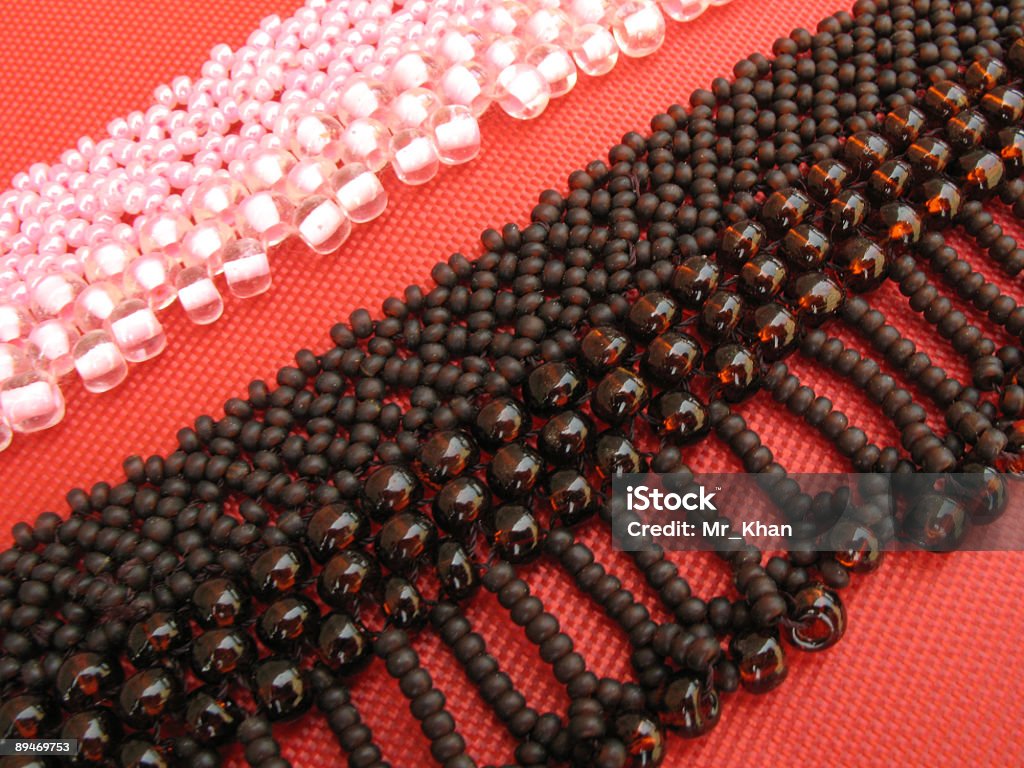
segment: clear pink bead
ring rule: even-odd
[[[347,80],[339,91],[338,108],[338,116],[345,125],[356,119],[368,117],[376,118],[381,116],[394,96],[385,84],[363,75],[354,75]]]
[[[252,154],[244,165],[244,180],[247,187],[251,192],[273,189],[279,190],[283,189],[285,181],[289,172],[295,163],[295,157],[290,153],[282,149],[262,148]]]
[[[185,236],[182,242],[181,259],[186,266],[209,266],[216,261],[217,254],[230,241],[233,236],[232,230],[225,224],[218,220],[207,220],[196,225]]]
[[[13,376],[31,369],[31,358],[28,351],[12,344],[0,343],[0,384]],[[30,350],[33,354],[35,350]]]
[[[323,157],[331,161],[336,161],[340,150],[339,141],[343,130],[341,123],[335,118],[324,113],[313,113],[297,118],[292,143],[295,154],[304,158],[312,158]]]
[[[241,184],[226,173],[217,173],[198,186],[192,199],[191,206],[192,215],[196,222],[214,218],[221,218],[230,223],[230,217],[234,209],[245,190]]]
[[[175,281],[179,302],[190,320],[194,323],[201,325],[213,323],[222,316],[224,305],[222,297],[205,267],[201,266],[193,266],[182,269],[178,274]]]
[[[132,262],[124,274],[122,283],[126,296],[143,299],[156,309],[162,309],[170,305],[174,300],[176,294],[171,274],[173,263],[167,256],[159,252],[153,252],[141,256]]]
[[[543,44],[535,47],[527,53],[526,63],[536,67],[548,82],[551,90],[551,97],[556,98],[564,95],[571,91],[575,85],[578,77],[576,65],[572,57],[564,47],[547,44]]]
[[[494,99],[492,77],[483,66],[475,62],[466,62],[453,65],[442,75],[438,82],[438,94],[447,104],[455,104],[469,107],[477,117],[483,114]]]
[[[351,222],[344,210],[330,197],[323,195],[313,195],[300,203],[295,210],[294,224],[299,235],[312,250],[321,254],[333,253],[348,237],[351,231]]]
[[[696,19],[709,7],[709,0],[659,0],[661,8],[666,15],[673,20],[679,22],[688,22]]]
[[[608,14],[608,8],[605,0],[571,0],[568,4],[566,8],[568,14],[576,23],[581,25],[590,24],[600,24],[605,20]]]
[[[422,125],[437,106],[442,103],[437,94],[430,90],[422,88],[412,88],[400,94],[391,102],[388,119],[388,123],[393,132],[406,128],[413,128]]]
[[[430,117],[428,124],[440,161],[448,165],[454,165],[469,162],[479,154],[481,145],[480,129],[476,119],[469,108],[457,105],[439,107]]]
[[[421,128],[408,128],[395,133],[391,140],[392,167],[399,180],[410,185],[424,184],[432,179],[438,173],[440,162],[436,148],[428,134]]]
[[[236,225],[242,237],[258,237],[267,245],[276,245],[283,241],[291,232],[291,219],[293,215],[294,204],[284,195],[268,191],[262,191],[244,199],[238,207],[236,221]]]
[[[65,412],[65,401],[59,385],[51,374],[34,369],[16,374],[0,385],[0,405],[7,420],[15,432],[30,433],[48,429],[61,421]]]
[[[636,58],[650,55],[660,48],[665,38],[665,21],[661,11],[654,0],[626,0],[615,9],[612,19],[612,30],[619,47],[624,55]]]
[[[258,295],[269,289],[272,280],[269,262],[265,248],[259,241],[251,238],[243,238],[229,243],[221,253],[222,268],[230,291],[237,297],[244,299]]]
[[[598,24],[587,24],[578,28],[575,33],[572,50],[573,57],[580,70],[588,75],[596,77],[605,75],[612,70],[617,62],[619,54],[619,47],[613,35],[604,27]]]
[[[149,253],[155,251],[162,251],[172,258],[176,256],[185,235],[191,227],[189,220],[184,216],[178,213],[164,212],[148,217],[139,229],[139,242],[142,253]]]
[[[53,375],[59,377],[66,375],[75,367],[72,354],[73,347],[79,336],[77,330],[60,320],[52,319],[41,322],[33,329],[28,338],[29,342],[38,350],[40,360]]]
[[[0,344],[12,343],[26,338],[32,329],[32,317],[23,305],[10,302],[0,304]]]
[[[74,321],[77,327],[83,332],[102,328],[110,315],[124,297],[123,293],[118,286],[110,282],[99,281],[91,284],[76,298],[74,313]]]
[[[483,61],[486,67],[496,74],[513,64],[524,60],[527,50],[526,45],[520,38],[508,35],[495,38],[483,53]]]
[[[344,166],[335,173],[331,181],[336,197],[353,223],[364,223],[376,218],[385,210],[388,203],[388,195],[376,174],[361,164],[353,163]]]
[[[162,326],[149,304],[137,298],[129,298],[117,306],[108,318],[105,327],[120,349],[126,360],[133,362],[141,362],[157,356],[166,348],[167,338]]]
[[[384,168],[388,161],[388,144],[390,135],[386,127],[378,120],[371,118],[358,118],[350,123],[343,133],[341,159],[344,164],[358,163],[366,166],[375,172]]]
[[[333,163],[323,158],[307,158],[298,161],[288,174],[286,187],[287,193],[292,200],[297,202],[311,195],[318,194],[329,188],[329,180],[337,168]]]
[[[88,392],[99,393],[109,391],[124,381],[128,373],[128,367],[123,354],[108,332],[104,330],[94,330],[83,335],[76,343],[73,349],[74,365],[82,381],[84,387]]]
[[[1,452],[10,446],[13,438],[13,431],[8,421],[0,410],[0,452]]]
[[[573,25],[566,13],[556,8],[540,8],[533,13],[524,25],[525,37],[534,44],[563,44],[570,38]]]
[[[527,64],[515,64],[502,71],[497,80],[498,105],[510,116],[517,119],[532,119],[540,115],[548,105],[552,91],[547,81],[537,68]]]
[[[67,321],[73,321],[74,304],[78,296],[86,287],[85,281],[70,272],[44,274],[32,283],[30,294],[32,310],[39,319],[49,319],[54,318]]]
[[[395,93],[399,93],[408,89],[423,86],[430,83],[438,74],[438,65],[433,56],[421,51],[410,51],[399,56],[392,64],[389,84]]]
[[[91,246],[85,258],[84,266],[86,278],[91,282],[103,280],[119,279],[130,262],[138,256],[138,251],[126,243],[115,241],[110,241],[97,245]]]

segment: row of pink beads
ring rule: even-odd
[[[89,392],[106,392],[126,379],[129,363],[151,359],[166,347],[166,336],[155,312],[177,300],[193,323],[207,324],[219,319],[225,303],[215,280],[220,274],[232,295],[246,299],[268,290],[271,278],[267,249],[295,233],[318,254],[333,253],[348,237],[352,227],[381,215],[389,198],[377,174],[387,166],[406,184],[426,184],[443,166],[470,162],[480,151],[479,117],[494,101],[513,118],[531,119],[575,86],[578,70],[595,77],[611,71],[620,53],[637,58],[655,52],[665,38],[665,16],[687,22],[721,0],[620,0],[610,7],[602,0],[570,0],[562,5],[472,0],[414,1],[402,7],[362,0],[311,1],[286,22],[269,16],[238,52],[217,45],[197,81],[181,78],[156,89],[154,106],[108,125],[109,137],[96,143],[85,137],[55,165],[37,164],[13,180],[14,189],[0,196],[0,451],[10,443],[12,431],[33,432],[55,425],[64,415],[64,401],[57,379],[75,370]]]

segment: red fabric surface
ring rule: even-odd
[[[193,327],[176,306],[164,315],[172,345],[159,359],[132,369],[128,382],[111,394],[92,396],[75,383],[67,384],[68,416],[60,426],[44,434],[20,439],[0,458],[0,522],[4,527],[48,509],[66,512],[62,496],[69,487],[122,478],[120,462],[126,454],[171,451],[177,428],[243,391],[252,376],[271,376],[300,347],[323,349],[330,324],[360,306],[374,307],[410,282],[427,282],[430,265],[453,250],[476,254],[482,227],[526,219],[539,191],[564,188],[567,173],[605,152],[625,130],[644,130],[650,116],[730,70],[734,61],[753,50],[768,51],[774,38],[847,5],[841,0],[737,0],[689,25],[671,24],[665,48],[646,60],[622,60],[612,74],[597,81],[586,78],[538,120],[520,124],[492,110],[483,120],[484,154],[469,166],[446,170],[426,187],[404,188],[388,179],[393,202],[381,220],[357,229],[338,255],[323,258],[291,245],[274,254],[275,286],[269,294],[248,302],[230,301],[225,317],[212,327]],[[1024,560],[1019,554],[961,554],[944,557],[917,555],[890,556],[882,570],[843,593],[849,612],[848,632],[838,647],[817,656],[792,653],[790,679],[781,689],[760,698],[742,692],[726,700],[721,724],[706,738],[689,744],[673,737],[666,766],[867,765],[1021,765],[1024,752],[1019,684],[1024,677],[1024,614],[1020,610]],[[1,113],[0,184],[36,160],[53,160],[83,133],[97,134],[110,118],[144,106],[154,86],[180,73],[195,75],[209,48],[218,41],[239,45],[264,12],[288,13],[295,4],[278,0],[214,3],[185,0],[138,3],[131,0],[69,6],[65,0],[7,0],[0,8]],[[558,615],[596,673],[629,675],[625,640],[550,566],[530,568],[528,579],[551,611]],[[512,745],[448,653],[431,637],[416,642],[479,764],[512,761]],[[536,708],[564,708],[564,695],[519,631],[509,631],[491,598],[481,595],[469,614],[514,682]],[[353,696],[394,766],[426,765],[430,757],[394,682],[373,667]],[[832,450],[763,395],[742,410],[766,443],[790,470],[845,469]],[[852,394],[814,364],[794,360],[792,368],[883,446],[895,442],[893,429],[862,395]],[[310,715],[302,723],[281,728],[285,754],[298,768],[337,763],[338,748],[318,716]],[[936,337],[888,287],[875,300],[896,325],[948,370],[963,372],[948,347],[926,342]],[[707,555],[675,555],[698,593],[725,588],[723,569]],[[627,563],[611,552],[604,529],[589,528],[583,537],[636,594],[648,595]],[[713,439],[686,458],[697,469],[737,467]],[[989,267],[984,272],[1019,299],[1021,291]]]

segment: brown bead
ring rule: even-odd
[[[891,146],[887,140],[880,135],[869,131],[862,131],[847,138],[843,148],[843,157],[857,175],[862,177],[888,159],[892,151]]]
[[[581,398],[585,391],[585,379],[572,365],[560,362],[549,362],[536,367],[528,376],[524,391],[528,407],[536,414],[549,414],[570,407]]]
[[[524,405],[518,401],[510,398],[501,397],[493,400],[482,407],[477,415],[475,423],[477,437],[484,446],[492,449],[502,444],[515,441],[529,431],[530,417]]]
[[[363,487],[363,508],[374,520],[383,521],[391,515],[412,508],[422,495],[420,483],[414,473],[408,468],[402,465],[387,465],[373,471],[367,478]]]
[[[434,518],[440,527],[448,531],[459,532],[467,530],[483,516],[490,508],[490,494],[482,482],[473,476],[454,478],[443,485],[433,500],[433,508]]]
[[[664,385],[677,385],[686,379],[701,363],[703,356],[702,348],[696,339],[685,333],[670,331],[655,338],[649,343],[642,362],[643,371]]]
[[[924,182],[921,186],[916,188],[914,196],[921,203],[928,221],[934,226],[943,226],[949,224],[958,216],[962,202],[962,197],[956,185],[947,179],[940,177],[933,177]]]
[[[812,209],[812,204],[810,198],[800,190],[791,187],[774,192],[766,199],[761,211],[761,219],[769,230],[777,235],[781,235],[785,231],[800,224],[810,213]],[[751,254],[748,259],[755,254]]]
[[[881,128],[883,136],[894,145],[898,147],[904,147],[916,140],[924,128],[926,121],[926,115],[919,109],[909,105],[903,105],[888,113],[884,119]]]
[[[888,246],[905,246],[918,242],[921,236],[922,224],[920,217],[915,209],[903,202],[892,202],[884,205],[878,210],[875,222],[884,233]]]
[[[765,693],[779,686],[785,679],[788,673],[788,668],[783,649],[778,637],[774,632],[764,631],[754,631],[734,636],[730,644],[730,651],[739,669],[741,686],[753,693]]]
[[[273,649],[284,650],[294,649],[297,644],[315,632],[319,619],[319,611],[314,602],[302,595],[289,595],[272,602],[260,616],[256,628],[257,634],[262,643]]]
[[[435,546],[437,535],[435,525],[425,516],[417,513],[405,512],[393,517],[382,526],[375,539],[375,547],[376,553],[382,564],[390,570],[397,573],[410,573],[415,569],[419,561],[431,555]]]
[[[693,675],[678,672],[666,685],[663,697],[663,709],[662,720],[668,728],[687,738],[694,738],[709,732],[717,723],[721,714],[720,701],[715,687]]]
[[[989,92],[982,97],[980,105],[982,110],[991,118],[998,123],[1005,124],[1019,121],[1024,115],[1024,93],[1017,89],[1006,86],[1001,86]]]
[[[169,748],[157,745],[140,738],[132,738],[121,746],[119,754],[119,765],[123,768],[169,768],[172,764]]]
[[[610,477],[619,474],[637,473],[643,471],[645,463],[642,456],[633,444],[625,436],[609,431],[600,435],[596,441],[594,453],[596,469],[603,477]]]
[[[274,721],[285,719],[299,715],[309,709],[313,702],[313,690],[306,673],[293,662],[285,659],[271,659],[261,663],[256,669],[253,675],[255,697],[269,720]]]
[[[811,584],[804,587],[795,594],[790,612],[791,623],[787,624],[786,633],[787,640],[799,649],[810,651],[826,650],[840,640],[845,632],[846,623],[845,609],[838,594],[821,584]]]
[[[716,289],[720,279],[720,268],[715,262],[702,255],[696,255],[686,258],[675,270],[672,277],[672,291],[684,307],[694,309],[699,308]],[[733,248],[738,255],[750,250],[756,251],[760,248]],[[731,260],[735,259],[734,263],[739,264],[740,255],[727,257]],[[763,232],[763,228],[758,228],[756,232]],[[754,224],[754,222],[744,222],[744,224]],[[723,245],[726,239],[723,233]]]
[[[335,503],[323,506],[314,513],[307,526],[306,539],[310,551],[319,562],[325,562],[335,553],[351,546],[367,536],[370,529],[369,520],[346,503]]]
[[[296,549],[284,546],[270,548],[259,556],[253,564],[250,573],[254,593],[261,599],[266,601],[274,599],[300,587],[309,576],[310,568],[306,556]]]
[[[514,563],[527,561],[538,554],[543,537],[543,531],[540,524],[527,507],[516,505],[505,505],[495,510],[490,525],[492,542],[502,557]]]
[[[548,482],[548,499],[554,513],[563,525],[573,525],[591,516],[595,510],[595,498],[593,488],[584,476],[575,470],[567,469],[553,473]]]
[[[1005,167],[999,156],[987,150],[976,150],[960,158],[959,165],[964,181],[965,192],[970,196],[983,197],[991,194],[1004,178],[1005,172]]]
[[[452,540],[445,540],[439,545],[437,554],[436,563],[439,581],[447,594],[458,601],[469,596],[475,590],[479,583],[479,577],[477,565],[466,552],[462,545]]]
[[[119,664],[96,653],[84,652],[72,655],[62,663],[57,672],[55,684],[61,703],[65,708],[75,710],[95,705],[110,694],[123,679],[123,671]]]
[[[1024,129],[1018,128],[1007,128],[999,132],[998,137],[999,155],[1008,169],[1014,172],[1019,172],[1024,166]]]
[[[874,203],[879,204],[893,200],[903,195],[911,180],[911,165],[904,159],[894,159],[887,161],[871,173],[868,183],[868,193]]]
[[[763,225],[751,220],[746,220],[726,227],[722,232],[718,250],[718,254],[723,264],[738,265],[757,255],[766,240],[766,233]]]
[[[936,83],[929,88],[924,95],[923,104],[933,115],[942,120],[947,120],[954,115],[967,108],[969,104],[969,98],[967,90],[959,84],[947,80]]]
[[[716,348],[710,353],[706,363],[709,370],[715,377],[722,396],[727,400],[737,403],[758,388],[760,375],[758,362],[749,349],[739,344],[725,344]]]
[[[781,358],[791,349],[797,340],[798,328],[796,319],[788,309],[777,303],[770,303],[758,307],[750,316],[749,324],[751,332],[765,359],[774,360]]]
[[[550,418],[541,430],[537,442],[538,449],[544,458],[557,465],[572,464],[591,446],[594,427],[590,419],[584,414],[574,411],[565,411]]]
[[[996,469],[980,464],[968,463],[957,473],[950,476],[945,489],[964,506],[973,524],[986,525],[998,519],[1006,510],[1009,498],[1009,491],[1005,478]]]
[[[868,572],[876,569],[881,563],[883,555],[878,537],[871,529],[853,522],[839,521],[829,533],[829,546],[835,550],[833,556],[838,563],[855,572]]]
[[[385,584],[381,604],[384,613],[392,625],[401,628],[411,628],[421,626],[426,618],[426,613],[423,598],[416,586],[408,580],[400,576],[391,576]]]
[[[594,390],[591,400],[591,405],[594,415],[613,426],[619,425],[633,416],[646,404],[649,397],[648,388],[644,380],[631,371],[624,368],[616,368],[605,375]]]
[[[976,94],[989,91],[997,86],[1005,77],[1007,73],[1006,65],[998,59],[991,58],[974,61],[966,70],[964,74],[964,81],[970,91]]]
[[[226,696],[221,696],[213,686],[198,689],[189,695],[185,708],[185,720],[191,733],[205,743],[215,745],[223,744],[234,736],[244,717],[241,708]]]
[[[60,732],[60,739],[72,739],[78,741],[78,753],[74,761],[78,764],[103,764],[110,756],[121,737],[121,727],[111,712],[105,709],[96,709],[73,715],[64,722]]]
[[[700,327],[703,332],[712,339],[719,340],[730,336],[740,321],[743,310],[743,299],[736,293],[725,290],[718,290],[708,299],[700,314]]]
[[[861,193],[854,190],[843,190],[827,207],[825,220],[828,226],[829,233],[836,238],[842,238],[853,233],[864,221],[869,209],[868,201]]]
[[[360,624],[347,614],[341,613],[332,613],[324,620],[317,637],[317,649],[322,660],[333,668],[345,671],[353,670],[368,658],[370,649],[367,634]]]
[[[654,420],[655,426],[659,432],[675,442],[684,443],[694,442],[704,436],[710,426],[706,407],[697,396],[689,392],[679,391],[669,391],[661,394],[652,401],[649,411],[650,417]]]
[[[419,460],[424,473],[431,482],[440,484],[465,473],[478,462],[479,454],[477,446],[467,433],[459,430],[438,432],[432,436],[421,446]]]
[[[159,668],[141,670],[124,682],[118,697],[120,712],[125,721],[134,728],[149,728],[166,713],[174,709],[182,694],[181,683],[167,670]],[[233,630],[214,630],[208,634],[218,633],[239,634]],[[255,655],[254,647],[251,654]]]
[[[609,326],[602,326],[591,329],[583,338],[581,342],[581,358],[586,368],[595,375],[599,375],[623,364],[632,353],[633,345],[630,338],[617,329]],[[676,271],[683,269],[682,264]]]
[[[8,697],[0,703],[0,738],[27,739],[35,739],[46,738],[50,730],[60,722],[60,713],[47,698],[32,694]]]
[[[902,535],[905,540],[924,550],[938,552],[948,552],[957,549],[967,534],[968,524],[967,512],[963,505],[953,499],[933,493],[927,493],[914,500],[905,514],[902,527]]]
[[[781,248],[791,265],[798,269],[815,269],[820,267],[824,262],[829,251],[830,243],[824,232],[810,224],[802,224],[787,231],[782,241]]]
[[[853,171],[846,165],[838,160],[830,158],[817,163],[808,170],[806,181],[808,190],[814,200],[821,204],[826,204],[838,195],[845,185],[853,181]]]
[[[497,450],[488,465],[487,472],[488,483],[492,491],[497,495],[504,498],[518,498],[530,493],[543,469],[544,463],[542,458],[535,450],[521,443],[511,443]]]
[[[809,272],[798,276],[791,282],[792,296],[799,316],[806,322],[817,324],[834,315],[842,305],[845,297],[841,288],[822,272]]]
[[[626,319],[626,326],[631,335],[638,339],[646,341],[667,330],[675,320],[680,310],[676,301],[666,294],[659,292],[652,292],[639,297],[631,306]]]
[[[983,142],[988,132],[989,122],[982,112],[976,109],[970,109],[962,112],[946,122],[944,128],[945,135],[954,146],[961,150],[968,150],[980,146]]]
[[[787,276],[787,271],[784,263],[778,258],[772,255],[762,253],[745,263],[741,269],[739,288],[746,295],[757,300],[765,300],[774,297],[782,288]]]
[[[234,625],[242,621],[249,615],[250,603],[236,584],[228,579],[219,577],[202,582],[195,590],[192,596],[193,615],[202,627],[225,627]]]
[[[625,746],[628,759],[626,765],[630,768],[652,768],[660,763],[664,756],[665,744],[664,735],[656,715],[640,712],[629,712],[617,716],[615,720],[615,733]]]
[[[1010,47],[1007,56],[1007,62],[1011,68],[1018,72],[1024,70],[1024,38],[1017,38]]]
[[[376,585],[379,579],[379,569],[375,561],[358,549],[348,549],[335,554],[328,562],[318,577],[317,591],[323,601],[332,607],[353,611],[357,608],[360,597],[370,592]]]
[[[161,657],[187,644],[191,636],[188,624],[174,613],[161,611],[153,614],[132,626],[128,634],[126,645],[128,657],[135,666],[148,666]]]

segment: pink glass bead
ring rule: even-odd
[[[388,203],[388,195],[376,174],[361,164],[353,163],[344,166],[335,173],[331,182],[336,198],[351,220],[356,223],[364,223],[376,218],[385,210]]]
[[[30,292],[32,310],[39,319],[55,318],[67,321],[73,320],[74,304],[79,294],[85,289],[86,285],[82,279],[70,272],[46,274],[33,282]]]
[[[630,57],[642,57],[652,54],[663,44],[665,37],[665,24],[664,17],[654,0],[626,0],[615,9],[612,21],[612,30],[619,47],[623,54]]]
[[[259,241],[251,238],[245,238],[229,242],[221,253],[222,267],[229,289],[236,297],[244,299],[258,295],[268,290],[271,284],[271,274],[269,262],[265,249]]]
[[[224,306],[222,297],[204,266],[191,266],[178,272],[175,283],[179,301],[189,319],[200,326],[213,323],[222,315]]]
[[[13,303],[2,303],[0,307],[0,344],[12,343],[27,337],[32,327],[32,319],[30,314],[22,305]]]
[[[0,343],[0,384],[17,374],[25,371],[31,369],[31,361],[28,353],[23,349],[11,344],[4,343]]]
[[[38,350],[40,360],[52,374],[58,377],[65,375],[71,371],[74,366],[72,354],[73,347],[79,336],[78,332],[60,320],[52,319],[41,322],[33,329],[28,338],[29,342]]]
[[[13,437],[13,431],[8,421],[0,410],[0,452],[6,449],[11,444]]]
[[[341,159],[345,164],[358,163],[368,167],[375,173],[385,167],[388,161],[388,144],[390,137],[388,130],[381,122],[372,118],[358,118],[350,123],[343,133]]]
[[[502,71],[497,80],[498,104],[510,116],[517,119],[532,119],[540,115],[549,103],[551,90],[547,81],[537,68],[526,64],[515,64]]]
[[[599,24],[603,22],[607,16],[608,10],[607,5],[604,0],[572,0],[568,3],[567,11],[571,18],[581,25],[590,24]]]
[[[481,143],[479,125],[469,108],[457,105],[438,108],[429,119],[428,124],[440,162],[450,165],[454,165],[469,162],[479,154]]]
[[[354,75],[345,82],[340,91],[338,102],[338,118],[346,125],[353,120],[366,117],[377,117],[382,114],[386,106],[391,100],[393,96],[389,89],[382,82],[374,80],[364,75]]]
[[[432,179],[438,172],[440,163],[435,146],[427,134],[421,128],[408,128],[395,133],[391,140],[392,167],[399,180],[410,185],[424,184]]]
[[[237,210],[236,225],[242,237],[256,237],[261,239],[268,245],[276,245],[283,241],[290,233],[294,207],[291,201],[283,195],[263,190],[242,201]]]
[[[612,70],[617,62],[619,54],[618,44],[612,34],[604,27],[598,24],[586,24],[577,29],[574,38],[572,52],[574,60],[581,71],[588,75],[596,77],[603,76]]]
[[[103,280],[119,279],[130,262],[138,256],[138,251],[128,244],[116,241],[111,241],[90,247],[85,259],[84,266],[86,278],[91,282]]]
[[[230,217],[237,203],[244,191],[243,186],[224,172],[213,176],[198,186],[192,199],[191,207],[192,215],[196,222],[219,217],[230,223]]]
[[[161,251],[173,258],[176,254],[185,235],[191,227],[189,220],[181,214],[168,212],[155,215],[146,219],[139,230],[139,242],[142,253],[149,253],[155,251]]]
[[[246,186],[251,192],[273,189],[279,190],[283,188],[288,173],[295,164],[295,157],[283,149],[266,148],[255,152],[244,164],[243,178]]]
[[[534,44],[561,44],[567,42],[570,36],[573,25],[566,13],[556,8],[539,8],[527,20],[524,26],[525,36]]]
[[[217,255],[233,236],[231,229],[225,224],[219,220],[211,219],[198,224],[187,233],[182,242],[181,256],[183,263],[187,266],[210,265],[216,262]]]
[[[549,84],[552,98],[557,98],[570,92],[575,85],[578,77],[576,65],[568,51],[562,47],[548,44],[543,44],[535,47],[528,52],[525,62],[535,67],[542,74]]]
[[[309,158],[314,157],[324,157],[332,161],[336,160],[340,149],[339,142],[342,132],[342,124],[332,116],[322,113],[314,113],[297,118],[293,139],[293,151],[301,157]]]
[[[501,36],[492,41],[484,52],[483,59],[484,63],[493,73],[497,74],[510,65],[523,61],[527,51],[526,44],[519,38],[512,36]]]
[[[423,124],[436,107],[442,103],[437,94],[432,91],[422,88],[413,88],[399,94],[391,103],[388,118],[388,123],[394,133],[404,128],[414,128]]]
[[[95,330],[103,327],[107,319],[116,307],[124,298],[122,291],[114,284],[109,282],[95,282],[88,286],[78,297],[75,302],[74,319],[76,326],[83,332]]]
[[[665,15],[677,22],[688,22],[696,19],[709,7],[709,0],[659,0],[662,9]]]
[[[65,412],[65,401],[60,388],[52,375],[35,369],[16,374],[0,384],[0,407],[14,432],[30,433],[48,429],[61,421]]]
[[[288,174],[286,186],[287,194],[292,200],[297,202],[311,195],[321,193],[328,188],[330,178],[337,169],[335,165],[323,158],[307,158],[297,162]]]
[[[74,365],[86,390],[95,393],[106,392],[120,384],[128,375],[128,367],[122,352],[106,330],[94,330],[82,336],[76,343],[73,350]]]
[[[303,241],[314,251],[321,254],[332,253],[347,239],[351,231],[351,222],[346,214],[335,201],[325,195],[313,195],[298,205],[295,211],[294,220],[295,227]]]
[[[438,66],[433,56],[421,51],[410,51],[401,55],[392,63],[389,83],[395,92],[400,92],[413,88],[422,86],[432,81],[437,75]]]
[[[129,298],[118,305],[107,319],[106,329],[117,344],[126,360],[133,362],[142,362],[158,355],[166,348],[167,338],[162,326],[152,309],[147,303],[137,298]]]
[[[126,295],[143,299],[156,309],[163,309],[173,302],[176,294],[171,273],[173,262],[161,252],[153,252],[141,256],[132,262],[124,274],[122,284]]]
[[[470,107],[475,117],[482,115],[494,100],[492,78],[485,68],[476,62],[466,62],[453,65],[442,75],[438,82],[438,94],[446,103]]]

